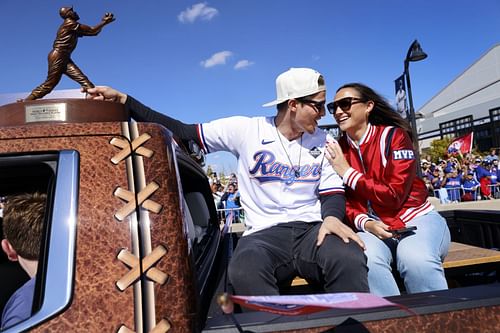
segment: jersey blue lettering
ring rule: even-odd
[[[294,170],[299,166],[291,166],[288,164],[277,161],[273,153],[267,150],[263,150],[255,153],[253,157],[255,162],[254,166],[249,169],[249,173],[261,183],[272,182],[278,181],[290,185],[296,182],[315,182],[321,177],[321,166],[318,162],[311,165],[305,164],[300,166],[299,177],[296,177]]]

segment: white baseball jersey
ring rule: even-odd
[[[279,133],[274,123],[274,117],[256,117],[252,118],[236,116],[217,120],[207,123],[198,125],[198,134],[203,150],[207,153],[218,151],[229,151],[238,158],[238,188],[241,194],[241,204],[245,211],[245,222],[248,228],[244,235],[268,228],[274,225],[291,221],[300,221],[309,222],[322,220],[319,195],[344,192],[342,180],[324,157],[326,133],[318,128],[313,135],[306,133],[300,138],[290,141]],[[294,168],[300,171],[299,177],[295,175]]]

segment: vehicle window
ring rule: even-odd
[[[221,243],[222,241],[222,234],[218,220],[212,193],[205,173],[198,164],[185,154],[178,153],[177,158],[179,173],[181,180],[183,199],[183,203],[186,207],[185,221],[188,236],[190,240],[194,265],[194,271],[197,283],[198,299],[200,311],[200,318],[204,318],[208,311],[213,296],[217,287],[218,279],[225,268],[223,257],[225,250]]]
[[[194,230],[189,230],[189,225],[187,228],[188,234],[191,234],[193,238],[191,241],[196,262],[210,244],[209,240],[218,229],[217,215],[207,178],[204,172],[191,158],[182,153],[177,155],[178,165],[182,188],[183,197],[193,223]]]
[[[4,255],[0,257],[0,273],[2,277],[0,306],[3,313],[4,307],[10,307],[6,303],[10,296],[29,279],[29,275],[33,275],[32,287],[27,287],[22,292],[28,299],[32,294],[32,307],[15,319],[1,326],[6,332],[15,332],[27,330],[59,312],[66,307],[69,302],[73,285],[74,257],[76,229],[76,213],[77,209],[79,157],[77,151],[61,151],[54,152],[7,155],[0,155],[0,201],[6,201],[10,211],[14,210],[14,203],[18,203],[14,198],[35,193],[43,196],[41,212],[36,216],[43,216],[40,229],[40,245],[37,258],[32,259],[20,269],[20,265],[11,261]],[[22,256],[19,252],[18,260],[22,262]],[[25,208],[15,207],[21,211]],[[31,262],[36,262],[34,267]]]

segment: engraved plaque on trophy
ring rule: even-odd
[[[66,121],[66,103],[46,103],[48,104],[36,105],[25,105],[25,119],[26,123],[40,122],[49,121]]]

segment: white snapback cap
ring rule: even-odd
[[[291,99],[298,98],[318,93],[326,90],[326,85],[319,85],[318,80],[321,75],[319,72],[309,68],[290,68],[289,70],[279,75],[276,80],[276,89],[277,97],[274,101],[264,104],[263,107],[276,105]]]

